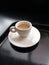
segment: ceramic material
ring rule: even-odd
[[[32,27],[32,23],[28,21],[22,20],[24,21],[20,21],[15,24],[15,26],[10,27],[10,31],[14,33],[17,32],[18,32],[18,34],[22,37],[27,37],[30,32],[30,31]],[[17,27],[21,24],[24,25],[26,25],[24,24],[29,25],[29,27],[24,29],[20,28]]]
[[[19,35],[16,31],[15,33],[9,32],[8,37],[8,38],[12,45],[13,44],[15,46],[25,48],[30,47],[38,43],[40,39],[40,35],[41,37],[39,30],[36,28],[32,26],[32,28],[29,35],[25,38],[19,36]]]

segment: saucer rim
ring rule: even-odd
[[[36,28],[37,27],[31,26],[34,28],[39,32],[40,36],[39,35],[39,40],[35,43],[33,45],[25,46],[27,47],[23,46],[21,46],[14,44],[11,40],[10,42],[9,35],[8,33],[8,39],[11,44],[17,47],[22,48],[27,48],[31,47],[35,45],[40,41],[41,35],[40,31]],[[10,33],[10,32],[9,31],[9,33]]]

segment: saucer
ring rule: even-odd
[[[41,36],[39,31],[36,27],[32,26],[32,28],[29,34],[26,38],[20,37],[18,33],[16,31],[15,33],[9,32],[8,37],[9,40],[11,44],[17,47],[24,48],[26,48],[31,47],[35,45],[39,42],[40,38],[40,36]]]

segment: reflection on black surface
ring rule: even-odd
[[[43,65],[45,64],[40,64],[32,62],[24,61],[26,60],[21,60],[16,58],[16,59],[9,56],[7,56],[1,55],[0,58],[0,65]]]
[[[25,48],[21,48],[13,45],[10,43],[12,48],[17,51],[20,52],[26,53],[24,52],[30,52],[36,49],[39,43],[36,44],[36,45],[29,47]]]

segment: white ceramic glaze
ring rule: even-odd
[[[19,35],[16,31],[16,33],[9,32],[8,37],[8,38],[11,43],[12,44],[18,47],[24,47],[22,48],[30,47],[38,43],[40,39],[40,33],[38,29],[32,26],[32,28],[29,35],[25,38],[19,36]]]
[[[27,37],[30,32],[30,31],[32,27],[32,23],[28,21],[23,20],[18,22],[16,24],[15,23],[15,27],[14,26],[12,27],[11,26],[11,30],[13,28],[13,30],[16,32],[13,33],[18,32],[18,34],[22,37]],[[29,24],[29,28],[25,28],[25,29],[18,28],[19,23],[20,24],[23,23],[24,24],[25,23]],[[14,29],[15,28],[17,30],[15,31]]]

